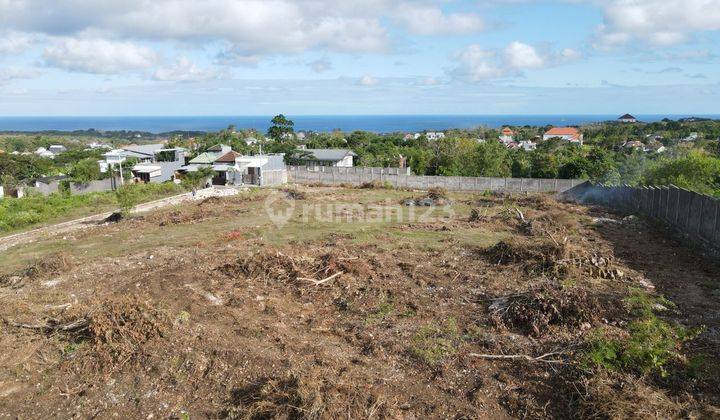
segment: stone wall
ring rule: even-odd
[[[379,168],[357,167],[352,168],[288,166],[288,181],[292,183],[338,185],[343,184],[360,185],[364,183],[373,181],[386,182],[396,187],[424,190],[435,187],[440,187],[452,191],[475,191],[480,192],[489,191],[526,192],[562,192],[581,184],[583,180],[551,179],[501,178],[479,177],[459,177],[425,176],[411,175],[408,168]]]
[[[613,209],[630,213],[637,213],[667,224],[678,231],[711,246],[716,250],[720,250],[720,200],[704,195],[673,186],[645,187],[615,186],[607,186],[586,182],[566,192],[564,197],[583,203],[601,205]]]

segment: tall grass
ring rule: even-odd
[[[57,193],[46,196],[32,195],[21,198],[8,198],[0,199],[0,234],[29,227],[43,223],[57,221],[64,218],[77,217],[115,209],[118,205],[115,192],[98,192],[79,195],[69,195]],[[162,184],[140,184],[135,187],[137,202],[145,202],[182,192],[182,188],[172,183]]]

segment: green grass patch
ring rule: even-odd
[[[455,318],[449,317],[443,324],[439,325],[429,324],[422,327],[414,334],[411,340],[411,344],[410,353],[415,357],[430,365],[435,365],[452,355],[456,353],[461,339],[460,331]]]
[[[597,330],[589,342],[589,346],[581,356],[583,367],[598,367],[604,369],[633,372],[641,374],[658,373],[662,376],[667,376],[667,365],[674,360],[680,360],[679,353],[683,343],[696,337],[703,329],[689,329],[679,325],[674,325],[657,317],[654,311],[660,305],[670,309],[675,305],[663,297],[657,297],[649,295],[639,290],[635,290],[625,301],[636,318],[628,326],[627,330],[629,337],[625,338],[609,337],[605,330]]]
[[[110,191],[77,195],[67,195],[59,193],[55,193],[48,196],[40,196],[34,195],[21,198],[7,198],[0,200],[0,234],[24,229],[44,224],[58,222],[113,210],[118,207],[116,194]],[[138,203],[146,202],[180,193],[184,190],[172,183],[162,184],[140,184],[132,187]]]

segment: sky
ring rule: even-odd
[[[93,116],[234,115],[475,114],[720,114],[720,0],[498,0],[0,0],[0,116]]]

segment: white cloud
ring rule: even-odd
[[[71,71],[100,74],[114,74],[132,70],[141,70],[150,68],[160,62],[160,57],[153,49],[128,42],[113,41],[100,39],[86,39],[62,38],[56,40],[43,51],[43,58],[46,65]]]
[[[160,81],[180,81],[187,82],[211,80],[223,78],[227,76],[222,72],[214,69],[204,69],[199,67],[194,63],[185,57],[181,57],[173,66],[160,68],[153,75],[153,79]]]
[[[426,35],[449,34],[464,34],[477,32],[483,29],[484,25],[483,21],[478,15],[471,13],[444,13],[440,8],[431,6],[408,2],[399,5],[395,13],[395,19],[411,32],[415,34]]]
[[[326,58],[320,58],[322,59],[315,60],[311,62],[308,64],[310,67],[314,72],[319,73],[329,70],[332,68],[332,63]]]
[[[544,64],[544,60],[532,46],[516,41],[508,45],[505,50],[508,65],[515,69],[529,69],[542,67]]]
[[[40,76],[41,72],[36,69],[23,68],[11,67],[6,68],[0,68],[0,84],[4,84],[13,80],[24,79],[32,79]]]
[[[58,36],[72,36],[96,34],[101,37],[119,39],[169,40],[204,43],[224,40],[246,55],[292,53],[317,48],[348,52],[375,52],[387,50],[390,43],[387,30],[379,20],[396,2],[389,0],[368,1],[366,6],[362,0],[348,0],[339,5],[333,0],[220,0],[126,0],[122,1],[76,0],[49,2],[42,0],[0,0],[0,26]]]
[[[362,86],[374,86],[378,84],[378,80],[372,76],[366,75],[360,78],[357,83],[358,84]]]
[[[0,54],[19,54],[29,49],[36,41],[36,36],[30,34],[18,32],[6,32],[4,33],[0,33]]]
[[[571,48],[564,48],[560,53],[560,57],[565,60],[575,60],[581,58],[582,54],[576,50],[575,50]]]
[[[474,82],[503,77],[506,73],[497,61],[497,53],[485,49],[479,45],[475,44],[469,46],[454,57],[458,63],[458,67],[453,70],[452,74],[457,77]]]
[[[639,40],[656,45],[674,45],[688,40],[694,33],[706,31],[715,31],[720,30],[720,0],[614,0],[601,3],[604,15],[604,24],[600,26],[600,33],[599,46],[604,47],[626,44],[634,40]]]

